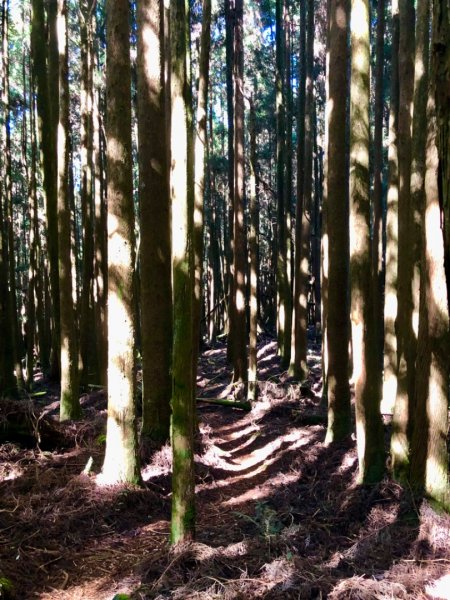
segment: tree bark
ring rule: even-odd
[[[140,472],[136,424],[135,391],[135,304],[134,293],[135,243],[132,174],[131,113],[131,82],[129,28],[129,4],[127,0],[108,0],[106,5],[107,45],[106,88],[106,109],[108,228],[108,330],[109,334],[108,365],[108,410],[106,448],[102,476],[107,483],[127,482],[140,483]]]
[[[323,239],[323,276],[326,287],[326,326],[327,368],[326,373],[328,405],[328,426],[326,438],[327,443],[342,439],[351,433],[350,389],[348,380],[349,364],[348,360],[349,334],[348,317],[349,313],[348,294],[349,266],[348,196],[346,191],[348,181],[346,165],[346,90],[348,89],[347,62],[348,57],[347,44],[349,5],[347,0],[330,0],[328,28],[329,41],[328,72],[326,161],[325,172],[324,205],[326,216],[326,228]]]
[[[381,379],[380,366],[376,349],[376,332],[373,314],[370,244],[370,194],[369,156],[370,136],[369,121],[370,99],[370,15],[369,0],[352,0],[352,14],[351,49],[352,55],[350,109],[350,269],[351,281],[351,310],[353,365],[353,376],[355,384],[355,398],[357,445],[359,468],[359,478],[362,483],[374,483],[382,478],[384,467],[384,445],[382,421],[379,407],[381,390],[378,384]]]
[[[172,495],[171,543],[176,544],[193,538],[195,530],[194,462],[193,436],[194,428],[194,386],[192,366],[193,351],[192,328],[192,297],[193,275],[192,243],[192,218],[189,213],[188,178],[188,136],[190,132],[188,118],[187,65],[188,15],[185,3],[172,0],[170,18],[171,62],[171,168],[170,178],[172,213],[172,271],[173,293],[173,338],[172,361],[172,411],[171,434],[173,460]]]
[[[141,272],[142,364],[143,374],[142,435],[161,441],[169,438],[170,425],[170,402],[172,381],[170,373],[172,345],[172,305],[170,231],[170,206],[167,152],[167,136],[164,70],[164,9],[162,0],[139,0],[137,8],[138,36],[138,61],[137,65],[138,101],[139,185],[141,248],[140,268]]]

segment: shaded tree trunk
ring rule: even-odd
[[[61,383],[60,406],[60,421],[81,417],[81,407],[79,402],[78,385],[78,362],[77,347],[72,290],[71,247],[71,229],[69,185],[69,149],[68,138],[69,116],[68,54],[67,47],[67,5],[66,0],[58,0],[57,20],[59,65],[58,73],[59,87],[59,122],[57,144],[57,203],[59,250],[59,270],[61,353]]]
[[[415,351],[417,331],[413,331],[412,290],[412,257],[411,248],[413,244],[412,229],[412,216],[410,186],[411,172],[412,110],[414,83],[414,5],[408,0],[399,0],[399,102],[398,135],[399,186],[398,219],[398,286],[397,290],[398,308],[396,323],[398,379],[392,426],[391,451],[393,472],[395,477],[401,479],[406,478],[409,467],[409,449],[412,426],[414,390]]]
[[[330,0],[328,21],[329,51],[328,61],[327,128],[324,204],[326,227],[323,233],[323,274],[326,308],[324,315],[326,322],[327,369],[325,376],[327,384],[328,410],[328,426],[326,438],[327,443],[345,438],[351,431],[350,392],[348,378],[349,364],[348,349],[349,345],[348,304],[349,255],[348,207],[346,156],[346,92],[348,88],[347,79],[347,44],[349,5],[348,0]]]
[[[163,2],[159,0],[139,0],[137,8],[138,34],[138,131],[139,153],[139,193],[141,228],[141,315],[142,323],[143,412],[142,435],[158,440],[168,439],[170,426],[170,402],[172,381],[170,373],[172,344],[172,307],[170,231],[170,208],[167,154],[164,67],[164,27]]]

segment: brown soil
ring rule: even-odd
[[[450,516],[435,511],[428,502],[414,499],[408,491],[387,478],[380,484],[369,488],[357,485],[355,440],[325,447],[325,416],[320,406],[321,388],[319,349],[312,343],[310,357],[311,377],[302,387],[280,372],[275,343],[266,336],[259,344],[259,400],[251,412],[199,403],[199,435],[196,459],[197,487],[197,542],[172,552],[168,545],[170,509],[170,447],[142,450],[144,487],[102,487],[95,481],[103,459],[106,410],[104,394],[100,391],[83,396],[84,421],[61,426],[57,420],[57,390],[47,388],[47,395],[21,404],[36,432],[45,431],[38,446],[24,438],[18,443],[4,442],[0,449],[0,599],[9,597],[2,576],[15,586],[9,596],[15,598],[110,600],[121,592],[134,599],[320,599],[450,598],[450,583],[439,593],[438,586],[450,572]],[[224,397],[233,393],[223,344],[202,353],[198,378],[199,396]],[[17,404],[3,403],[0,418],[18,412]],[[54,448],[49,441],[49,429],[54,431]],[[92,457],[92,468],[84,469]]]

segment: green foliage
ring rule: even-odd
[[[114,596],[112,600],[130,600],[131,597],[128,594],[120,593]]]
[[[267,540],[280,534],[284,527],[278,517],[277,512],[273,509],[265,502],[257,502],[255,506],[255,515],[252,517],[243,513],[235,512],[235,514],[241,518],[249,521],[255,525],[260,536]]]
[[[96,440],[96,444],[100,446],[106,444],[106,434],[101,434],[97,436]]]
[[[14,590],[14,587],[10,579],[4,577],[0,577],[0,599],[4,599],[11,598]]]

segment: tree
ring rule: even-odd
[[[59,60],[59,122],[57,144],[57,204],[59,248],[59,272],[60,326],[61,375],[60,420],[75,419],[81,417],[81,409],[78,393],[78,359],[72,292],[70,210],[68,183],[68,163],[69,156],[68,137],[69,115],[68,65],[67,42],[66,15],[67,6],[66,0],[58,0],[57,15],[58,46]]]
[[[347,54],[348,13],[348,0],[330,0],[328,22],[329,48],[327,69],[328,75],[327,108],[327,137],[324,194],[324,206],[326,225],[324,236],[324,271],[323,276],[326,280],[327,295],[326,326],[328,368],[326,373],[328,405],[328,426],[326,438],[327,443],[345,438],[351,431],[350,389],[348,380],[349,362],[348,352],[349,340],[348,304],[349,250],[347,177],[346,160],[346,126]]]
[[[398,62],[399,28],[398,0],[393,0],[391,6],[392,20],[391,78],[390,95],[388,169],[386,224],[385,277],[384,304],[384,370],[382,400],[382,406],[383,412],[393,412],[397,390],[397,341],[395,324],[397,316],[398,260],[398,189],[399,183],[398,160],[398,122],[399,100],[399,66]]]
[[[159,0],[139,0],[137,7],[138,45],[137,79],[138,89],[139,196],[141,241],[140,249],[143,393],[142,404],[143,413],[142,434],[158,440],[168,439],[170,426],[170,402],[172,381],[170,373],[172,344],[172,309],[170,230],[169,177],[167,158],[167,131],[165,107],[164,57],[164,33],[163,2]]]
[[[380,392],[378,375],[380,367],[376,346],[376,332],[373,314],[370,244],[369,151],[370,134],[369,125],[370,77],[370,33],[369,0],[352,0],[351,27],[351,57],[350,130],[350,254],[351,310],[353,363],[353,376],[355,383],[355,400],[357,443],[359,467],[359,478],[364,483],[372,483],[381,479],[384,468],[384,446],[382,422],[379,410]]]
[[[195,529],[194,466],[193,438],[194,424],[194,387],[192,363],[193,355],[192,324],[192,296],[193,274],[192,239],[192,218],[188,195],[188,114],[187,63],[188,15],[184,2],[172,1],[170,15],[171,62],[171,158],[170,183],[172,218],[172,258],[173,314],[172,381],[172,411],[171,432],[172,452],[173,456],[171,541],[173,545],[193,538]]]
[[[129,5],[127,0],[108,0],[106,5],[107,33],[106,100],[107,119],[106,124],[107,151],[108,245],[108,408],[106,448],[102,474],[103,480],[109,483],[121,482],[140,483],[140,476],[136,424],[135,395],[135,321],[134,284],[135,244],[132,175],[131,125],[131,85],[129,31]]]
[[[448,458],[446,439],[448,429],[449,323],[447,287],[445,281],[445,258],[441,211],[442,201],[442,189],[439,185],[439,163],[436,100],[439,83],[440,51],[439,46],[441,39],[448,40],[448,6],[446,1],[434,3],[433,18],[433,54],[431,64],[426,112],[427,132],[426,136],[425,205],[422,214],[422,236],[421,287],[419,332],[417,352],[415,426],[412,442],[411,469],[411,481],[415,487],[423,490],[434,499],[450,506],[450,492],[448,476]],[[424,66],[427,53],[427,42],[429,27],[429,1],[419,0],[417,10],[418,30],[421,34],[417,40],[423,50]],[[442,158],[446,158],[447,148],[441,148]]]
[[[248,386],[247,401],[252,402],[256,401],[258,388],[257,381],[257,336],[258,314],[258,299],[257,295],[258,287],[258,204],[256,178],[256,122],[254,101],[252,96],[250,103],[250,115],[249,124],[250,146],[250,201],[249,199],[250,217],[249,252],[250,258],[250,289],[249,306],[250,310],[249,319],[249,356],[248,379]]]
[[[247,383],[247,361],[246,340],[247,336],[246,301],[246,287],[245,283],[247,259],[244,205],[244,169],[245,165],[244,148],[244,53],[243,26],[243,0],[236,0],[235,4],[234,61],[234,190],[233,255],[233,308],[232,312],[234,329],[232,336],[233,350],[232,354],[233,366],[233,380],[237,383]]]
[[[410,194],[411,162],[412,109],[414,85],[414,5],[407,0],[399,0],[399,93],[398,138],[399,190],[398,203],[398,286],[397,290],[398,306],[396,321],[397,351],[397,386],[392,425],[391,451],[393,474],[400,479],[406,478],[409,467],[409,447],[412,428],[416,342],[417,331],[413,331],[412,312],[412,257],[411,248],[414,242],[412,235],[412,215]]]

